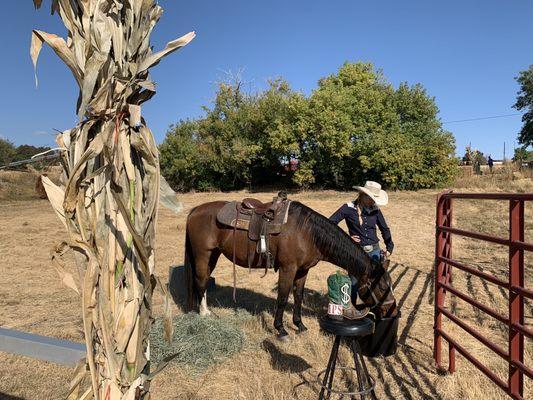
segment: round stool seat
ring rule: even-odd
[[[365,318],[358,320],[333,320],[326,315],[320,318],[319,322],[321,329],[328,333],[338,336],[361,337],[373,334],[375,325],[373,321],[369,318]]]

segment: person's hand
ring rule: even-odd
[[[386,251],[385,255],[387,258],[391,258],[390,257],[392,253],[388,251]]]
[[[356,243],[360,243],[360,241],[361,241],[359,236],[355,235],[351,236],[351,237]]]

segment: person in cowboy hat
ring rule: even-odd
[[[355,243],[359,244],[370,257],[380,260],[382,256],[382,252],[380,247],[376,229],[378,226],[385,244],[387,258],[393,252],[394,246],[390,230],[380,209],[379,206],[384,206],[388,204],[388,196],[379,183],[372,181],[367,181],[364,186],[358,186],[354,187],[358,193],[358,197],[354,200],[342,205],[329,219],[336,224],[345,219],[349,233]],[[352,276],[352,293],[357,293],[357,280]],[[352,296],[352,301],[355,301],[356,296]]]

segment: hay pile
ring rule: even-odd
[[[246,339],[242,326],[254,317],[244,310],[238,310],[234,313],[230,313],[221,317],[214,316],[202,317],[195,313],[185,314],[174,317],[173,321],[174,329],[173,339],[170,344],[165,338],[162,319],[157,319],[154,324],[150,335],[151,347],[151,360],[157,364],[170,355],[179,354],[171,361],[189,367],[193,370],[202,370],[213,364],[217,364],[243,349]]]

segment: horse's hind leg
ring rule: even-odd
[[[196,259],[197,277],[196,283],[198,290],[198,295],[200,300],[199,314],[202,316],[207,316],[211,314],[208,308],[207,303],[207,297],[206,290],[207,286],[210,276],[214,269],[216,265],[218,259],[221,253],[217,248],[206,253],[200,257]]]
[[[298,333],[302,333],[307,331],[307,327],[303,324],[301,316],[304,291],[305,284],[308,273],[308,270],[299,270],[296,275],[294,282],[293,293],[294,300],[293,321],[294,325],[298,328]]]

